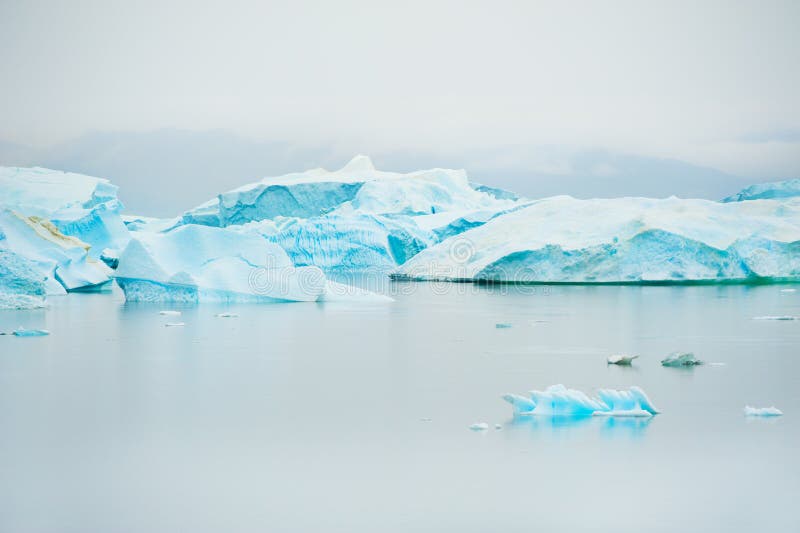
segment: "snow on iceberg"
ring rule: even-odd
[[[722,203],[705,200],[627,198],[580,200],[564,195],[535,201],[421,251],[395,271],[394,278],[421,280],[465,280],[495,282],[562,282],[595,283],[687,282],[728,280],[743,281],[758,279],[800,280],[800,198],[776,201]]]
[[[761,416],[765,417],[774,416],[782,416],[783,412],[775,407],[756,408],[749,406],[745,406],[744,411],[745,416]]]
[[[775,199],[796,197],[800,196],[800,179],[794,179],[776,182],[762,183],[749,186],[738,193],[722,200],[722,202],[735,202],[764,199]]]
[[[553,385],[542,391],[531,391],[529,397],[512,394],[503,395],[503,399],[512,405],[515,415],[525,415],[559,417],[610,416],[623,416],[647,417],[660,413],[640,387],[632,386],[627,390],[599,389],[596,397],[591,397],[580,391],[567,388],[563,385]]]
[[[129,234],[120,216],[122,205],[117,198],[117,187],[107,180],[68,172],[39,168],[0,167],[0,205],[28,217],[33,216],[48,220],[62,234],[76,238],[90,245],[87,253],[96,260],[104,249],[121,249],[128,242]]]

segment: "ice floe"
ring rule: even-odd
[[[660,362],[664,367],[681,367],[694,366],[704,364],[701,360],[697,359],[693,352],[673,352]]]
[[[760,416],[764,417],[775,416],[782,416],[783,412],[775,407],[774,406],[770,407],[758,408],[749,406],[745,406],[744,411],[745,416]]]
[[[13,335],[20,337],[31,337],[46,336],[50,335],[50,331],[43,329],[27,329],[20,327],[13,331]]]
[[[612,355],[608,356],[607,360],[607,364],[613,364],[623,366],[630,366],[633,360],[639,357],[638,355],[625,355],[622,354],[618,355]]]

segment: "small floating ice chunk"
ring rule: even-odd
[[[160,315],[171,316],[179,316],[181,315],[181,311],[171,310],[163,310],[159,312]]]
[[[215,317],[220,318],[235,318],[239,316],[237,313],[225,312],[221,313],[219,313],[215,315]]]
[[[50,335],[50,331],[43,329],[27,329],[20,327],[13,331],[13,335],[21,337],[28,337],[45,336]]]
[[[694,366],[704,364],[701,360],[697,359],[693,353],[689,352],[673,352],[660,362],[662,365],[668,367]]]
[[[169,322],[165,324],[165,327],[181,327],[185,326],[185,323],[183,322]]]
[[[478,423],[474,423],[468,427],[470,428],[469,429],[473,431],[483,431],[488,430],[489,426],[488,423],[482,422]]]
[[[542,391],[531,391],[530,398],[512,394],[503,395],[503,399],[513,406],[515,415],[535,415],[557,417],[579,417],[596,415],[613,416],[650,416],[660,413],[642,389],[634,386],[627,390],[598,389],[598,397],[591,397],[580,391],[567,388],[563,385],[553,385]]]
[[[498,430],[502,430],[503,426],[501,424],[497,423],[496,425],[495,423],[495,429]]]
[[[745,406],[744,411],[745,416],[760,416],[764,417],[777,416],[782,416],[783,412],[775,407],[774,406],[762,408],[758,408],[749,406]]]
[[[512,327],[512,324],[508,323],[496,323],[495,325],[496,329],[507,329]]]
[[[613,364],[623,366],[630,366],[633,360],[639,357],[638,355],[626,355],[620,354],[618,355],[612,355],[607,358],[607,364]]]
[[[753,320],[765,320],[786,321],[790,321],[797,320],[798,317],[787,315],[782,315],[778,316],[763,316],[753,317]]]
[[[784,289],[781,289],[780,292],[783,293],[792,293],[796,292],[796,289],[794,288],[788,288]]]

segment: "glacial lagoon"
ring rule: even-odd
[[[549,285],[534,286],[385,282],[376,289],[393,297],[394,302],[197,305],[187,306],[125,302],[121,292],[48,297],[49,310],[0,311],[0,331],[41,328],[52,334],[37,338],[0,337],[0,531],[16,532],[148,531],[240,532],[577,531],[652,531],[787,532],[800,530],[800,515],[794,506],[800,494],[800,320],[754,320],[755,316],[800,317],[800,292],[781,292],[792,285],[613,286]],[[501,396],[561,384],[590,393],[600,388],[642,387],[662,412],[650,419],[514,417]],[[664,368],[659,361],[671,351],[692,351],[707,364],[691,368]],[[779,407],[786,415],[770,419],[744,416],[743,406]],[[639,354],[630,367],[608,365],[605,358],[614,353]],[[489,429],[471,432],[470,425],[484,422]],[[158,314],[164,310],[181,311],[181,316]]]

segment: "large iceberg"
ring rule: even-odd
[[[87,252],[90,246],[77,238],[64,235],[50,221],[34,216],[26,216],[14,211],[0,208],[0,248],[26,260],[26,264],[31,270],[29,276],[44,280],[46,294],[63,294],[67,291],[97,289],[110,281],[110,270],[102,261],[92,258]],[[25,278],[10,281],[18,286],[30,286]],[[37,295],[38,291],[33,290],[30,295]],[[9,270],[8,276],[15,275]]]
[[[127,300],[134,301],[195,303],[204,301],[231,302],[328,301],[354,298],[387,299],[353,288],[349,288],[329,281],[320,269],[312,266],[296,267],[282,248],[257,234],[199,225],[185,225],[164,233],[150,232],[136,233],[121,255],[115,277]]]
[[[320,168],[261,180],[221,194],[216,198],[185,213],[183,219],[184,223],[226,226],[284,217],[309,218],[321,216],[337,210],[343,213],[423,215],[445,211],[469,211],[513,205],[515,199],[500,198],[495,189],[484,188],[479,190],[472,186],[463,170],[434,169],[414,172],[406,174],[376,170],[371,160],[365,156],[357,156],[340,170],[330,171]]]
[[[737,202],[750,200],[767,199],[776,199],[796,197],[800,196],[800,179],[793,179],[777,182],[761,183],[749,186],[738,193],[722,200],[722,202]]]
[[[422,251],[400,267],[395,274],[396,278],[420,280],[465,280],[495,282],[550,282],[605,283],[743,281],[767,279],[794,280],[800,278],[800,198],[727,203],[703,200],[630,198],[580,200],[565,195],[535,201],[489,220],[485,224],[449,238]]]
[[[447,237],[481,225],[494,217],[519,206],[518,198],[509,192],[470,183],[464,170],[431,169],[406,174],[376,170],[368,156],[357,156],[338,172],[318,169],[265,179],[222,194],[216,198],[184,213],[180,223],[239,228],[245,232],[253,231],[282,246],[297,265],[315,265],[327,271],[391,269],[405,262],[421,250]]]
[[[120,216],[122,205],[117,198],[117,187],[105,179],[73,173],[41,168],[0,167],[0,205],[29,217],[33,216],[48,220],[62,234],[77,238],[89,245],[88,254],[96,260],[105,248],[120,249],[126,245],[130,236]]]
[[[96,290],[110,283],[110,269],[99,259],[104,253],[111,255],[129,241],[129,234],[119,214],[122,207],[116,196],[117,188],[106,180],[72,173],[39,168],[0,167],[0,249],[3,253],[3,266],[0,276],[0,299],[3,307],[33,307],[42,305],[44,294],[62,294],[68,291],[83,290]]]
[[[502,397],[505,401],[512,405],[515,416],[527,415],[534,416],[565,417],[605,416],[623,416],[648,417],[660,413],[640,387],[632,386],[628,390],[598,389],[596,397],[591,397],[581,391],[567,388],[561,384],[551,386],[542,391],[535,390],[530,392],[529,396],[523,396],[512,394],[507,394]]]

